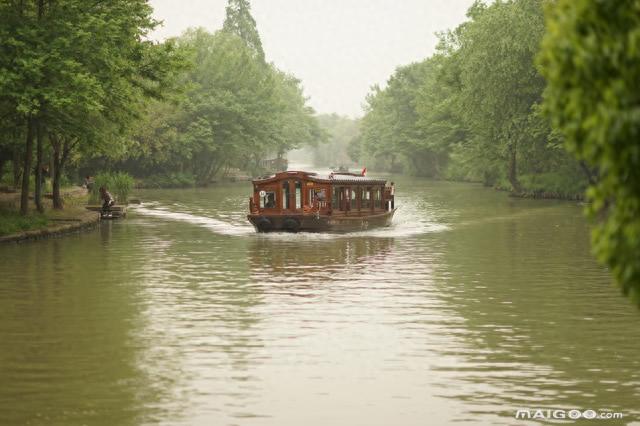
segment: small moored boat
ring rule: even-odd
[[[385,180],[349,173],[331,173],[327,175],[301,171],[283,171],[267,177],[253,179],[253,195],[249,200],[249,211],[248,219],[259,232],[283,231],[288,232],[343,232],[354,231],[389,225],[395,212],[393,182],[389,186]]]

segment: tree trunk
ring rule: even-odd
[[[521,187],[517,177],[517,161],[516,157],[517,153],[517,148],[515,143],[510,143],[508,150],[509,150],[508,177],[510,183],[513,189],[513,192],[517,193],[521,193]]]
[[[20,150],[16,147],[14,149],[12,162],[13,170],[13,187],[17,189],[20,183],[21,173],[21,166],[20,162],[21,162]]]
[[[35,122],[36,132],[36,162],[35,185],[34,201],[37,208],[38,212],[43,213],[44,209],[42,202],[42,197],[43,169],[42,165],[43,149],[43,134],[41,126],[38,120]]]
[[[61,169],[61,163],[60,158],[58,153],[54,152],[54,165],[52,181],[53,208],[59,210],[63,209],[63,202],[60,191]]]
[[[214,168],[210,177],[210,180],[217,175],[220,170],[225,164],[224,162],[220,161],[215,168]]]
[[[26,148],[24,158],[21,193],[20,210],[21,215],[27,215],[28,211],[29,183],[30,172],[32,163],[32,155],[34,134],[33,130],[33,121],[30,116],[27,121],[27,129]]]
[[[53,202],[53,208],[59,210],[63,209],[63,202],[60,191],[60,184],[62,167],[61,150],[61,145],[59,140],[55,137],[50,135],[49,139],[53,148],[52,192]]]
[[[584,161],[580,161],[579,164],[586,176],[590,185],[594,185],[597,183],[598,179],[598,174],[597,169],[592,170],[589,167]]]
[[[220,162],[214,159],[206,166],[206,169],[200,178],[200,184],[203,186],[208,186],[212,179],[220,168]]]

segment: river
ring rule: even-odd
[[[515,420],[516,409],[587,409],[621,411],[625,418],[605,424],[640,424],[640,313],[612,286],[608,273],[593,260],[589,250],[589,230],[580,204],[573,202],[517,199],[477,185],[396,178],[398,212],[392,227],[345,235],[283,234],[257,235],[245,219],[250,185],[242,182],[203,189],[139,191],[144,202],[124,220],[103,223],[98,230],[56,239],[0,247],[0,424],[15,425],[444,425],[449,424],[524,425],[545,423],[538,420]]]

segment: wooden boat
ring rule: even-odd
[[[101,219],[117,219],[126,217],[127,211],[127,205],[117,205],[111,206],[110,211],[105,213],[102,212],[102,205],[90,205],[85,207],[87,208],[85,209],[93,211],[100,212],[101,216]]]
[[[283,171],[267,177],[253,179],[253,195],[249,200],[249,212],[248,219],[258,232],[297,232],[301,231],[312,232],[344,232],[361,230],[390,225],[396,209],[394,205],[394,185],[389,186],[384,179],[371,178],[350,173],[331,173],[327,175],[301,171]]]

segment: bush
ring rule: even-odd
[[[521,192],[516,195],[527,198],[551,198],[571,200],[582,200],[586,186],[586,179],[580,176],[568,174],[564,171],[535,174],[526,174],[518,176],[521,187]],[[493,184],[493,188],[504,191],[513,191],[513,187],[506,177],[501,177]]]
[[[559,172],[549,172],[536,175],[524,175],[519,177],[523,190],[535,194],[545,194],[554,195],[559,198],[566,198],[570,199],[581,198],[585,191],[587,182],[585,178],[579,179],[574,176]]]
[[[122,172],[114,173],[112,181],[112,186],[117,198],[120,203],[126,203],[134,185],[134,180],[129,174]]]
[[[138,187],[145,188],[181,188],[192,187],[196,185],[196,179],[192,174],[186,173],[171,173],[167,174],[161,174],[149,176],[138,183]]]
[[[0,175],[0,185],[8,185],[12,183],[13,183],[13,179],[11,175],[6,169],[2,175]]]
[[[90,198],[90,203],[97,203],[100,199],[99,188],[104,187],[112,193],[116,199],[116,201],[123,204],[128,201],[128,197],[134,185],[134,179],[128,174],[124,172],[102,172],[95,176],[94,180],[94,184],[91,191]]]

